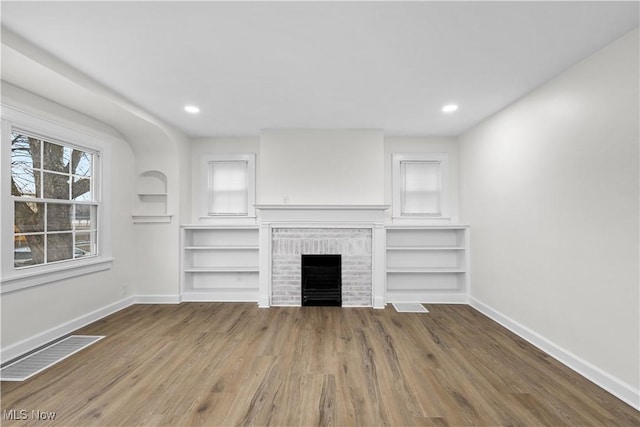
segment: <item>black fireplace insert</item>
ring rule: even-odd
[[[303,254],[301,263],[302,275],[302,284],[301,288],[302,296],[302,306],[341,306],[342,301],[341,288],[341,255],[317,255],[319,254],[307,255]]]

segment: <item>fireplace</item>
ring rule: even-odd
[[[317,254],[301,254],[301,296],[302,306],[342,306],[342,300],[341,255]]]
[[[386,234],[384,225],[386,205],[256,205],[260,227],[260,272],[259,307],[282,306],[302,306],[302,255],[339,255],[341,276],[340,307],[368,307],[385,308],[386,250]]]

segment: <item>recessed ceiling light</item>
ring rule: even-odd
[[[200,109],[196,106],[192,105],[188,105],[184,107],[184,109],[185,111],[192,114],[196,114],[200,112]]]
[[[455,112],[458,108],[458,105],[454,104],[447,104],[449,105],[445,105],[442,109],[442,112],[447,113]]]

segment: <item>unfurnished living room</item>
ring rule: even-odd
[[[0,194],[1,424],[80,426],[640,426],[640,50],[639,1],[498,2],[470,1],[227,1],[2,1]]]

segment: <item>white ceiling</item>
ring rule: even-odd
[[[390,134],[458,135],[567,68],[638,26],[639,2],[193,2],[2,2],[2,25],[88,75],[145,110],[192,136],[259,134],[261,129],[284,128],[379,128]],[[439,108],[452,101],[461,105],[456,114],[443,115]],[[189,103],[199,105],[202,113],[196,116],[185,113],[182,106]]]

